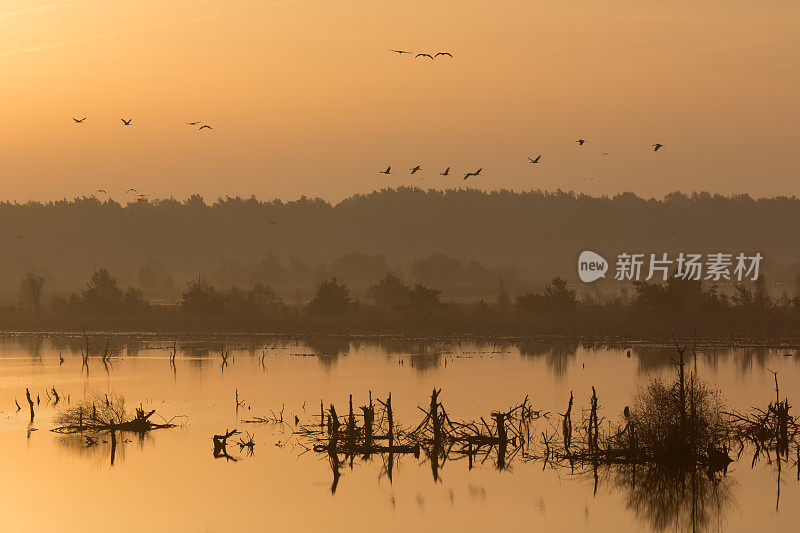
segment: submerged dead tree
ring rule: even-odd
[[[159,423],[154,422],[150,419],[156,414],[155,410],[145,411],[141,405],[135,409],[134,417],[127,417],[124,397],[106,394],[102,397],[97,396],[88,399],[73,407],[68,407],[56,414],[54,421],[56,425],[52,430],[57,433],[66,434],[95,433],[110,431],[132,432],[142,434],[152,430],[177,427],[170,421]]]
[[[492,458],[497,468],[503,470],[514,456],[523,450],[530,434],[530,423],[541,416],[541,412],[532,410],[527,396],[522,403],[509,409],[490,413],[491,424],[483,417],[474,421],[453,421],[440,400],[441,389],[433,389],[427,409],[419,407],[426,417],[411,430],[406,430],[396,422],[390,394],[385,401],[374,402],[370,393],[368,403],[355,410],[351,394],[348,403],[347,415],[338,415],[335,405],[331,404],[327,412],[320,406],[319,420],[297,425],[293,430],[300,439],[300,445],[306,450],[327,454],[334,476],[331,490],[335,492],[343,463],[352,465],[355,457],[369,458],[373,455],[380,455],[385,461],[384,471],[391,482],[396,456],[411,455],[418,459],[423,451],[429,462],[434,479],[438,479],[438,472],[448,460],[468,459],[470,469],[474,461]],[[266,416],[245,422],[267,421]]]
[[[29,405],[30,413],[30,423],[33,423],[35,415],[33,402],[31,398],[30,392],[28,388],[26,388],[26,398]]]

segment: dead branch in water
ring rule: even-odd
[[[761,457],[765,457],[767,461],[771,460],[770,452],[775,452],[776,459],[788,460],[790,445],[795,444],[798,449],[796,453],[800,454],[800,426],[794,416],[790,414],[790,406],[788,398],[781,399],[778,378],[778,372],[770,370],[773,374],[775,386],[775,401],[769,403],[766,408],[752,408],[748,413],[731,412],[727,414],[733,422],[733,437],[738,443],[740,456],[747,443],[754,449],[753,464]]]
[[[28,388],[26,388],[26,398],[28,402],[30,410],[30,422],[33,423],[35,415],[34,410],[34,406],[33,402],[31,398],[30,392]]]
[[[239,434],[238,430],[235,427],[234,429],[226,432],[220,435],[214,435],[212,438],[214,446],[213,453],[214,458],[224,458],[229,461],[237,461],[237,459],[229,455],[227,451],[227,440],[233,436]]]
[[[149,420],[157,412],[153,410],[146,412],[141,405],[135,409],[135,416],[129,419],[126,414],[124,397],[111,395],[103,397],[90,398],[74,407],[67,407],[56,415],[54,419],[56,426],[52,431],[63,434],[96,433],[107,431],[113,431],[130,432],[142,434],[157,429],[172,428],[177,426],[169,421],[162,423],[156,423]]]

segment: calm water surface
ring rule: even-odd
[[[466,461],[447,461],[435,482],[426,458],[401,457],[390,482],[378,455],[344,467],[334,494],[328,458],[304,451],[288,426],[243,423],[243,419],[285,409],[285,419],[310,421],[319,411],[320,399],[346,413],[349,393],[357,406],[392,393],[396,419],[406,427],[418,424],[433,387],[442,388],[441,400],[452,418],[472,419],[515,405],[528,393],[535,407],[554,414],[536,424],[539,431],[552,431],[573,390],[577,409],[587,408],[592,384],[596,387],[604,417],[616,420],[638,386],[660,373],[669,378],[676,350],[665,347],[633,347],[629,358],[625,349],[591,348],[572,343],[516,342],[481,344],[440,341],[315,339],[302,341],[231,337],[179,338],[174,372],[169,362],[173,339],[161,336],[91,336],[89,373],[82,369],[79,336],[5,336],[0,341],[0,468],[5,480],[0,489],[4,531],[262,531],[410,531],[491,529],[565,531],[681,531],[693,529],[713,531],[795,530],[800,520],[800,484],[796,466],[783,464],[779,485],[776,464],[751,464],[749,455],[732,464],[726,476],[714,483],[702,475],[684,482],[643,476],[635,488],[614,472],[601,472],[596,487],[594,478],[514,458],[507,470],[499,471],[490,459],[469,469]],[[799,357],[767,349],[702,350],[688,365],[722,391],[731,409],[765,406],[775,397],[772,370],[779,371],[782,392],[791,400],[800,397]],[[143,440],[131,435],[119,443],[112,466],[109,442],[87,448],[79,436],[62,436],[50,431],[57,408],[97,393],[123,394],[129,411],[140,404],[182,424],[177,428],[150,432]],[[212,457],[212,435],[234,428],[253,432],[256,444],[252,457],[229,445],[236,462]],[[34,423],[30,424],[25,397],[26,386],[40,399]],[[108,342],[114,356],[108,372],[97,356]],[[54,386],[63,399],[56,408],[44,392]],[[223,369],[219,351],[230,351],[229,365]],[[236,410],[235,393],[245,405]],[[15,398],[24,409],[16,412]]]

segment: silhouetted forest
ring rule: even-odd
[[[200,275],[187,283],[175,305],[148,301],[139,287],[132,285],[124,288],[106,268],[93,272],[84,288],[66,297],[57,293],[46,302],[43,294],[44,278],[31,272],[21,278],[19,304],[0,307],[0,329],[86,329],[94,329],[250,331],[297,334],[331,333],[520,336],[530,335],[585,336],[599,335],[661,337],[667,332],[686,334],[702,329],[704,335],[800,337],[800,295],[770,296],[764,277],[734,284],[732,296],[721,293],[717,285],[673,277],[665,283],[636,282],[601,296],[586,290],[579,295],[562,277],[554,277],[545,287],[512,296],[502,281],[497,284],[495,298],[471,303],[443,301],[440,290],[418,283],[411,285],[394,273],[386,273],[366,290],[366,300],[355,299],[347,285],[333,276],[318,283],[308,303],[286,303],[265,283],[226,288],[216,287]]]
[[[291,202],[227,198],[208,204],[198,195],[183,201],[142,199],[125,205],[92,197],[46,203],[0,203],[0,240],[6,249],[0,258],[0,300],[7,310],[37,309],[41,311],[89,309],[81,303],[88,278],[101,269],[117,284],[128,309],[174,308],[185,306],[187,286],[201,284],[215,290],[217,309],[245,304],[221,304],[222,295],[231,300],[253,298],[256,306],[314,309],[313,299],[322,281],[335,278],[347,288],[350,299],[362,306],[376,304],[375,285],[389,273],[416,292],[414,298],[425,300],[424,290],[437,291],[437,299],[451,307],[459,303],[476,308],[496,300],[500,285],[512,304],[520,297],[519,309],[538,307],[536,296],[554,276],[562,277],[584,307],[642,300],[645,307],[659,308],[657,293],[639,296],[634,285],[608,281],[583,286],[576,278],[578,253],[589,248],[611,259],[621,252],[662,253],[760,252],[763,256],[761,285],[770,301],[793,302],[799,250],[792,229],[800,226],[800,198],[766,198],[672,193],[662,200],[640,198],[627,192],[609,199],[564,192],[486,192],[470,189],[430,191],[404,187],[352,197],[334,205],[319,199],[302,198]],[[702,288],[731,304],[738,295],[735,283]]]

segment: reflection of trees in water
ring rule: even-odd
[[[521,356],[535,358],[544,358],[546,364],[552,371],[555,376],[560,378],[564,376],[570,359],[574,357],[578,348],[578,341],[565,339],[563,340],[544,341],[538,340],[528,340],[520,341],[517,345]]]
[[[44,337],[39,335],[33,336],[22,336],[17,338],[17,343],[21,352],[32,359],[40,363],[42,359],[41,351],[44,341]]]
[[[311,337],[303,341],[309,350],[317,355],[318,361],[326,368],[330,368],[336,364],[340,355],[347,355],[351,349],[350,340],[346,337]]]
[[[403,365],[407,364],[419,372],[424,372],[432,368],[436,368],[441,364],[445,347],[445,343],[440,341],[433,341],[429,339],[395,338],[381,339],[377,343],[389,357],[396,356],[402,357]]]
[[[710,347],[698,346],[697,351],[697,360],[703,362],[712,368],[718,368],[721,361],[729,360],[732,355],[740,375],[748,375],[755,368],[762,370],[767,366],[768,359],[778,354],[774,349],[761,347],[748,348]],[[638,361],[638,372],[643,375],[669,367],[674,359],[674,347],[668,346],[637,346],[631,349],[632,356],[636,357]],[[693,367],[695,362],[691,346],[687,351],[687,365]]]
[[[686,468],[674,468],[663,466],[624,465],[611,467],[608,473],[610,485],[624,493],[626,508],[634,513],[638,520],[648,528],[654,531],[698,531],[723,530],[727,515],[736,505],[734,496],[735,482],[725,475],[709,473],[706,469]]]
[[[638,365],[638,372],[641,374],[648,374],[669,367],[675,359],[675,350],[674,346],[637,346],[630,350],[632,357],[636,358]],[[687,355],[691,359],[686,363],[692,365],[691,355]]]

